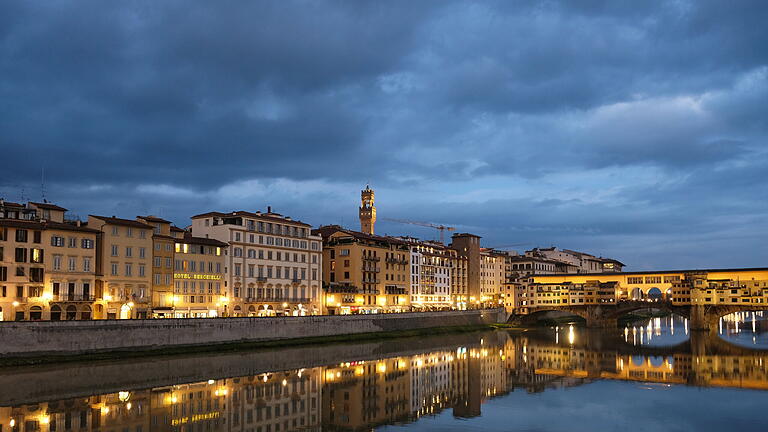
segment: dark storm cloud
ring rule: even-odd
[[[101,211],[126,215],[156,211],[183,220],[190,214],[223,204],[246,208],[269,202],[316,224],[354,219],[355,189],[364,182],[403,192],[385,204],[397,216],[455,224],[483,234],[492,243],[542,242],[628,254],[640,265],[656,265],[650,248],[629,253],[610,242],[655,243],[660,236],[693,247],[708,238],[721,240],[706,245],[732,253],[734,262],[749,254],[738,252],[744,232],[759,231],[765,215],[768,121],[768,8],[763,2],[677,1],[502,1],[336,2],[297,0],[276,2],[200,2],[8,1],[0,3],[0,196],[18,200],[19,189],[36,190],[43,166],[56,200],[83,213]],[[687,265],[704,254],[677,261]],[[252,187],[273,195],[251,195]],[[227,189],[232,184],[243,185],[243,192]],[[398,226],[382,225],[393,234]]]

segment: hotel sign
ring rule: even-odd
[[[208,412],[210,413],[198,414],[194,415],[190,417],[184,417],[176,419],[171,419],[171,425],[175,426],[207,420],[217,419],[221,414],[218,412]]]
[[[206,280],[220,280],[222,275],[210,274],[201,274],[179,273],[174,273],[174,279],[183,279]]]

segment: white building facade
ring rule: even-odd
[[[191,229],[194,236],[215,239],[230,244],[224,268],[226,300],[225,314],[232,316],[297,316],[322,314],[321,294],[322,256],[322,238],[311,234],[311,226],[271,211],[265,213],[240,211],[228,213],[211,212],[193,216]]]

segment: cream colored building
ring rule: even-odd
[[[178,318],[194,318],[216,317],[224,314],[224,307],[227,302],[224,287],[226,261],[228,244],[217,240],[208,238],[194,237],[188,232],[183,237],[175,240],[174,289],[172,294],[165,300],[165,304],[170,304],[172,308],[172,316]]]
[[[417,310],[431,310],[448,309],[454,306],[452,295],[452,285],[454,281],[453,272],[457,257],[457,252],[438,242],[425,242],[410,238],[400,238],[409,243],[410,253],[409,265],[410,269],[410,297],[412,307]]]
[[[225,293],[224,315],[235,316],[315,315],[322,313],[321,293],[322,249],[321,238],[312,234],[310,225],[273,212],[270,207],[266,213],[239,211],[229,213],[211,212],[193,216],[191,232],[194,236],[219,240],[230,244],[225,267]]]
[[[103,300],[98,303],[105,309],[107,319],[151,318],[152,259],[153,243],[152,238],[154,227],[141,221],[112,217],[89,215],[88,227],[100,231],[97,242],[96,282],[98,291],[103,291]]]
[[[153,227],[152,240],[151,283],[151,302],[152,312],[151,316],[157,318],[170,317],[169,309],[172,305],[168,304],[168,300],[172,298],[173,291],[174,257],[174,249],[175,239],[172,225],[170,221],[154,216],[138,216],[137,220]]]
[[[505,292],[504,286],[506,281],[505,268],[505,259],[503,255],[492,250],[482,249],[480,255],[480,297],[479,301],[481,305],[493,307],[504,303],[502,297]]]

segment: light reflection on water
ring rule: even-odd
[[[762,410],[768,399],[768,352],[743,348],[727,342],[762,338],[760,320],[748,315],[723,319],[723,336],[688,331],[684,317],[658,317],[631,324],[622,329],[598,332],[568,325],[522,333],[499,331],[457,337],[443,336],[415,340],[409,345],[397,340],[358,346],[371,352],[389,352],[385,357],[343,358],[325,366],[255,372],[249,375],[191,380],[191,371],[166,366],[167,371],[180,377],[174,384],[147,382],[146,388],[129,388],[113,393],[102,393],[95,384],[89,393],[65,396],[35,388],[24,403],[0,407],[0,430],[49,432],[75,430],[144,432],[149,431],[219,431],[270,432],[339,430],[531,430],[556,431],[627,430],[640,431],[683,430],[718,431],[745,428],[764,430]],[[238,354],[199,359],[213,371],[223,364],[238,366]],[[334,346],[316,348],[312,358],[333,357]],[[118,374],[103,377],[109,383],[134,382]],[[280,350],[263,355],[280,360]],[[428,341],[429,350],[417,348]],[[94,375],[104,372],[94,365]],[[13,369],[3,373],[12,377]]]

